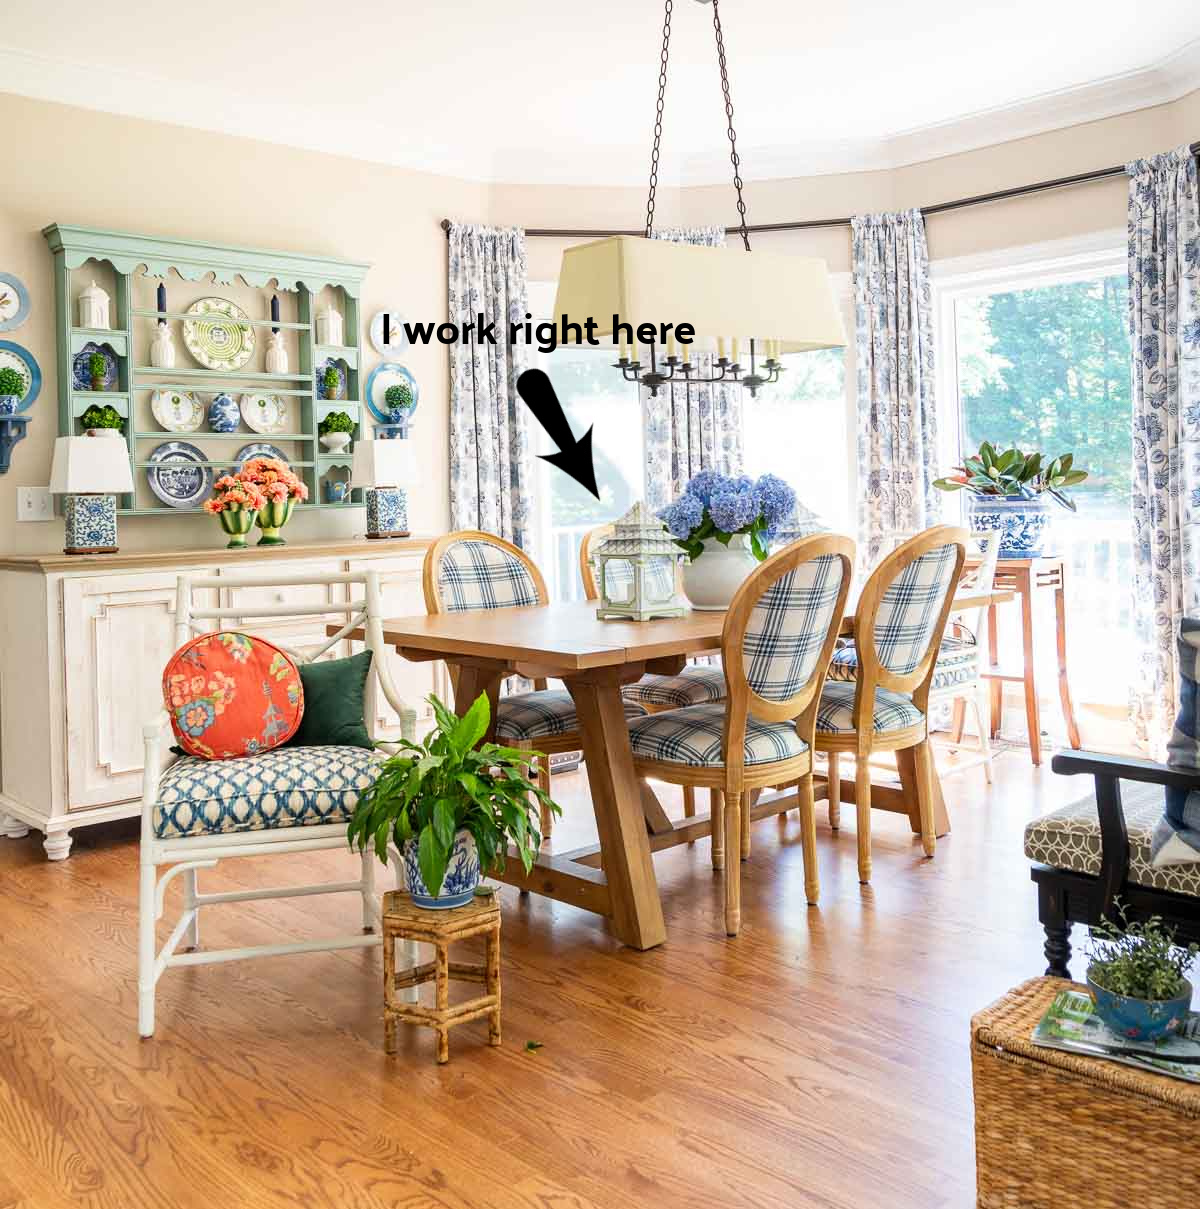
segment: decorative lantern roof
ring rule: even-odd
[[[664,522],[652,513],[639,501],[622,517],[614,523],[614,532],[593,551],[595,557],[608,556],[664,555],[679,556],[682,550],[670,535]]]
[[[597,617],[646,621],[653,618],[681,616],[690,611],[678,588],[677,568],[682,552],[662,521],[638,502],[614,524],[614,533],[592,550],[600,596]]]

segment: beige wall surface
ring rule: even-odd
[[[61,544],[62,523],[17,524],[16,487],[46,484],[56,423],[51,263],[40,229],[51,221],[332,255],[371,263],[363,294],[363,314],[393,306],[410,318],[442,318],[446,307],[445,238],[437,223],[444,217],[538,227],[639,228],[645,219],[642,189],[484,185],[139,120],[0,95],[0,122],[12,171],[0,196],[0,268],[25,280],[34,305],[30,320],[5,336],[29,347],[40,360],[46,379],[26,440],[14,450],[12,470],[0,478],[0,551],[47,551]],[[1169,105],[892,170],[749,183],[745,193],[751,222],[815,219],[922,205],[1116,164],[1200,138],[1200,91]],[[1126,183],[1116,179],[929,218],[931,256],[940,259],[1124,227]],[[422,481],[410,493],[410,521],[415,531],[442,531],[447,525],[447,354],[440,345],[410,348],[404,357],[421,384],[422,400],[413,429]],[[122,519],[121,544],[130,550],[218,542],[215,523],[204,516]],[[660,224],[729,222],[734,212],[732,186],[659,190],[656,214]],[[849,270],[849,235],[845,227],[759,236],[755,245],[826,257],[833,271]],[[299,515],[291,524],[296,537],[347,536],[362,526],[362,513]],[[530,240],[530,279],[553,280],[565,241]],[[366,369],[378,360],[364,339]]]

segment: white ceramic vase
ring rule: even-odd
[[[703,553],[694,561],[685,561],[683,565],[683,582],[684,590],[693,608],[702,611],[721,611],[727,609],[738,589],[747,577],[758,565],[746,535],[735,534],[726,547],[712,537],[703,542]]]
[[[282,331],[276,331],[270,336],[266,356],[266,372],[274,374],[284,374],[289,372],[287,350],[284,343],[284,335]]]
[[[331,453],[337,453],[343,451],[351,442],[352,434],[344,431],[331,431],[323,434],[319,437],[321,445]]]
[[[150,357],[152,366],[159,368],[174,368],[176,363],[176,352],[171,332],[167,323],[161,321],[157,326],[156,332],[150,348]]]

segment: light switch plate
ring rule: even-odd
[[[17,492],[17,521],[52,521],[54,517],[51,493],[48,487],[18,487]]]

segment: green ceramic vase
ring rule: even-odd
[[[255,511],[236,506],[227,508],[216,514],[224,531],[230,538],[226,548],[243,548],[247,546],[246,536],[254,524],[257,515]]]
[[[262,533],[258,545],[281,545],[286,543],[280,535],[280,531],[290,517],[294,504],[294,499],[290,497],[281,503],[270,501],[258,513],[256,522]]]

